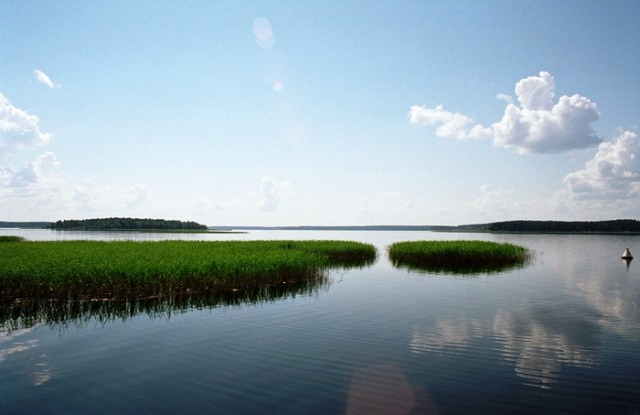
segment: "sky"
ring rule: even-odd
[[[120,216],[188,220],[210,225],[454,225],[511,220],[602,220],[640,217],[640,2],[634,0],[494,1],[232,1],[148,1],[0,0],[0,221],[49,221]]]

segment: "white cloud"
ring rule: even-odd
[[[599,114],[594,103],[587,98],[576,94],[571,96],[561,96],[557,103],[552,103],[555,95],[555,86],[552,76],[546,72],[540,72],[540,76],[523,79],[516,84],[516,93],[520,107],[512,103],[507,105],[502,120],[491,125],[495,145],[513,149],[520,153],[555,153],[590,147],[595,145],[602,141],[591,127],[592,123],[599,119]]]
[[[3,154],[13,151],[34,147],[45,144],[53,138],[53,135],[49,133],[44,133],[40,130],[38,117],[30,114],[23,110],[14,106],[1,92],[0,94],[0,149]]]
[[[631,218],[640,216],[640,141],[635,133],[626,131],[611,141],[600,144],[597,152],[592,159],[585,163],[584,168],[567,174],[563,181],[564,187],[555,192],[548,204],[555,207],[557,213],[563,214],[571,213],[571,219],[590,220],[605,220],[613,218]]]
[[[6,167],[0,167],[0,197],[3,214],[14,220],[51,220],[71,216],[128,215],[130,210],[142,205],[147,200],[147,188],[141,184],[122,186],[88,180],[74,180],[60,176],[57,171],[59,163],[55,154],[50,151],[38,156],[35,161],[27,163],[21,169],[13,169]]]
[[[62,87],[58,84],[54,83],[47,74],[40,70],[37,69],[33,71],[33,74],[35,78],[38,82],[43,84],[52,89],[58,88]]]
[[[625,131],[611,142],[605,142],[600,144],[594,158],[586,163],[583,169],[570,173],[563,179],[571,196],[575,198],[588,199],[619,199],[623,198],[640,199],[640,141],[635,133],[629,131]]]
[[[497,99],[502,100],[508,103],[509,104],[514,104],[514,100],[512,96],[506,94],[500,93],[496,95],[496,97]]]
[[[437,126],[436,133],[437,137],[454,138],[463,140],[469,138],[482,138],[477,135],[473,136],[468,132],[468,127],[473,121],[468,117],[459,113],[454,113],[444,110],[443,105],[441,104],[433,108],[427,108],[423,106],[412,106],[409,115],[411,123],[416,124],[433,126]]]
[[[89,180],[78,180],[63,177],[58,174],[57,169],[60,163],[53,152],[48,151],[29,162],[18,168],[10,166],[0,165],[0,203],[2,214],[13,220],[35,220],[54,219],[63,216],[84,216],[91,214],[125,215],[128,211],[141,205],[146,199],[146,186],[139,184],[128,186],[100,183]],[[54,135],[40,132],[38,117],[30,114],[12,105],[8,99],[0,93],[0,149],[4,156],[10,152],[31,148],[46,144]]]
[[[521,104],[522,108],[533,110],[550,110],[553,106],[553,99],[555,95],[555,85],[553,77],[547,72],[541,71],[538,76],[533,76],[525,78],[517,82],[515,88],[517,99]]]
[[[595,104],[582,95],[562,96],[554,104],[555,90],[554,78],[547,72],[542,71],[538,76],[533,76],[523,79],[516,83],[515,90],[518,104],[510,97],[504,94],[498,94],[497,98],[508,103],[501,120],[488,127],[477,124],[471,127],[472,120],[463,114],[444,111],[442,104],[433,109],[412,105],[410,113],[410,123],[437,126],[436,135],[440,137],[461,139],[474,138],[493,138],[494,145],[512,149],[520,153],[557,153],[595,146],[602,141],[590,126],[600,117]]]
[[[264,211],[272,211],[277,210],[281,202],[281,198],[287,193],[289,187],[289,183],[285,181],[279,182],[272,178],[267,176],[266,176],[261,179],[260,186],[260,196],[258,202],[258,209]]]
[[[34,162],[29,162],[22,168],[17,171],[8,168],[0,167],[0,183],[2,183],[3,190],[0,195],[17,195],[24,196],[33,193],[36,187],[55,176],[54,170],[60,164],[57,160],[55,154],[51,152],[46,152],[38,157]]]
[[[38,157],[35,161],[27,163],[21,168],[16,170],[5,167],[0,167],[0,199],[2,206],[2,214],[14,220],[42,220],[42,215],[37,218],[29,216],[36,212],[39,216],[41,213],[52,211],[64,204],[64,180],[56,174],[56,169],[60,163],[53,152],[46,152]]]

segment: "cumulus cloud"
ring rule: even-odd
[[[22,168],[16,171],[5,167],[0,167],[0,178],[5,194],[8,193],[24,195],[32,192],[33,187],[54,176],[54,169],[60,164],[57,160],[55,154],[51,152],[46,152],[38,157],[34,162],[29,162]]]
[[[0,167],[0,197],[3,213],[12,217],[22,216],[26,218],[32,212],[42,212],[53,209],[62,202],[61,194],[64,189],[64,180],[55,173],[59,163],[54,153],[46,152],[38,157],[35,161],[27,163],[21,168],[15,169],[7,167]]]
[[[290,184],[287,181],[279,182],[272,178],[267,176],[266,176],[261,179],[260,186],[260,196],[258,202],[258,209],[264,211],[272,211],[277,210],[281,202],[281,198],[286,192]]]
[[[427,108],[423,106],[412,106],[409,115],[411,123],[432,126],[437,126],[436,133],[437,137],[450,138],[454,138],[462,140],[470,138],[485,138],[486,132],[484,128],[480,125],[476,125],[469,129],[470,124],[472,124],[472,119],[463,114],[450,112],[445,110],[441,104],[433,108]]]
[[[43,84],[52,89],[58,88],[62,87],[60,85],[53,82],[47,74],[42,71],[38,69],[37,69],[33,71],[33,74],[37,82]]]
[[[523,79],[518,82],[515,89],[519,106],[514,103],[509,103],[506,108],[502,120],[492,124],[491,129],[493,133],[495,145],[513,149],[520,153],[554,153],[590,147],[596,145],[602,141],[591,127],[592,123],[599,119],[599,114],[594,103],[587,98],[576,94],[571,96],[563,96],[554,104],[553,99],[555,95],[555,85],[553,77],[547,72],[540,72],[539,76],[534,76]]]
[[[523,108],[534,110],[550,110],[553,106],[553,99],[555,95],[555,83],[553,78],[549,72],[539,72],[539,76],[533,76],[525,78],[516,83],[515,90],[518,102],[520,102]]]
[[[583,169],[569,173],[563,180],[571,196],[576,198],[595,199],[619,199],[623,198],[640,199],[640,141],[635,133],[626,130],[611,142],[605,142],[600,144],[594,158],[586,163]]]
[[[45,144],[53,138],[53,134],[41,132],[39,125],[39,118],[15,106],[0,92],[0,150],[4,154],[13,151],[34,147]]]
[[[147,188],[141,184],[125,186],[97,182],[93,180],[76,180],[64,177],[58,174],[57,168],[61,164],[53,152],[47,152],[20,168],[0,167],[0,199],[2,203],[3,213],[19,220],[39,220],[43,217],[49,217],[54,218],[63,215],[113,215],[117,212],[126,212],[139,206],[147,200]],[[31,217],[29,212],[37,212],[38,217]]]
[[[2,213],[15,220],[40,220],[44,217],[54,218],[63,215],[83,215],[95,213],[113,215],[117,212],[125,212],[142,204],[146,199],[147,192],[145,186],[140,184],[125,186],[95,182],[91,180],[79,180],[59,175],[57,170],[60,163],[54,152],[48,151],[20,167],[0,164],[0,202]],[[33,148],[45,144],[54,136],[40,131],[38,117],[14,106],[5,96],[0,93],[0,153],[7,156],[10,152]],[[34,211],[38,216],[33,218]]]
[[[517,101],[505,94],[498,94],[497,98],[507,102],[507,106],[500,121],[492,123],[490,127],[485,127],[479,124],[472,125],[472,120],[464,114],[445,111],[441,105],[431,108],[412,106],[409,114],[411,123],[424,125],[437,126],[436,135],[440,137],[461,139],[476,138],[492,138],[494,145],[511,149],[521,153],[557,153],[595,146],[602,141],[590,125],[600,118],[595,103],[580,95],[562,96],[555,103],[555,81],[551,74],[543,71],[537,76],[527,77],[517,82],[515,86]]]

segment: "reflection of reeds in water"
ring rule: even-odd
[[[292,297],[314,295],[328,289],[331,284],[331,279],[324,271],[312,279],[301,280],[251,288],[224,290],[213,290],[144,298],[130,297],[115,299],[56,299],[35,297],[11,301],[0,300],[0,332],[17,330],[41,324],[50,325],[83,325],[93,322],[103,324],[111,321],[128,319],[140,315],[147,315],[151,317],[169,317],[173,314],[195,309],[210,309],[219,307],[261,304]]]
[[[417,264],[413,265],[403,264],[402,265],[393,263],[397,268],[405,268],[413,271],[432,274],[468,275],[493,274],[523,268],[525,264],[524,263],[509,265],[487,265],[479,264],[475,265],[465,264]]]
[[[389,257],[394,266],[422,272],[450,274],[484,274],[495,273],[524,267],[532,255],[526,248],[512,244],[483,241],[417,241],[415,242],[400,242],[392,244],[388,248]]]
[[[39,242],[15,241],[3,241],[0,251],[0,300],[2,311],[0,318],[0,330],[6,320],[27,322],[31,318],[43,321],[66,320],[62,317],[73,313],[78,307],[88,309],[96,307],[105,311],[102,315],[111,315],[111,310],[120,310],[117,315],[125,315],[148,301],[164,309],[177,301],[205,301],[208,305],[214,299],[238,299],[241,292],[244,300],[252,301],[283,291],[285,296],[324,280],[327,269],[363,266],[373,263],[377,254],[374,246],[357,242],[343,241],[170,241],[148,242],[118,241],[111,242],[91,241]]]

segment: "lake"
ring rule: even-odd
[[[181,413],[242,414],[416,414],[502,414],[521,413],[640,414],[640,257],[628,265],[619,258],[627,247],[638,257],[640,250],[640,236],[594,235],[512,235],[377,231],[253,231],[243,234],[153,234],[121,232],[98,233],[3,229],[0,235],[19,235],[31,240],[98,239],[207,239],[339,239],[374,243],[380,256],[373,266],[332,271],[324,283],[213,299],[194,298],[130,305],[72,307],[15,327],[4,321],[0,335],[0,414],[172,414]],[[520,244],[536,252],[533,261],[523,268],[487,274],[458,275],[425,273],[393,268],[384,248],[396,241],[474,239]]]

